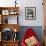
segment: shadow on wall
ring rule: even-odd
[[[25,32],[28,28],[32,28],[34,31],[35,32],[36,32],[38,38],[41,43],[43,43],[43,36],[41,35],[43,35],[42,31],[43,33],[42,26],[21,26],[20,29],[19,35],[20,43],[23,37]]]

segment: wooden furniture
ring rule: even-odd
[[[44,29],[44,46],[46,46],[46,29]]]
[[[43,0],[43,4],[44,12],[44,42],[45,46],[46,46],[46,0]]]
[[[2,46],[2,42],[0,40],[0,46]]]
[[[0,40],[1,38],[0,45],[1,46],[18,46],[18,42],[20,41],[15,39],[15,40],[10,39],[12,40],[8,40],[8,41],[3,39],[2,41],[3,36],[2,38],[2,32],[6,32],[3,30],[7,30],[5,29],[9,30],[10,29],[15,32],[15,33],[19,31],[19,26],[18,22],[19,12],[19,7],[0,7],[0,28],[1,36]],[[13,22],[9,23],[11,21],[8,21],[9,17],[17,17],[15,18],[17,19],[12,18],[15,20],[10,20],[15,22],[15,23],[12,24],[12,23]],[[16,20],[16,22],[14,21]]]
[[[16,7],[0,7],[0,14],[1,20],[1,24],[4,24],[8,23],[8,16],[13,16],[11,17],[15,16],[13,17],[17,16],[17,25],[18,23],[18,17],[19,13],[18,15],[19,7],[14,8]]]
[[[3,46],[18,46],[18,41],[6,41],[1,43],[3,43]]]
[[[46,0],[43,0],[43,4],[44,12],[44,26],[46,26]]]

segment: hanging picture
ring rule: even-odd
[[[36,8],[34,7],[25,7],[25,19],[28,20],[35,20],[36,18]]]

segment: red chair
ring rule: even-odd
[[[37,37],[36,33],[30,28],[28,29],[27,30],[25,33],[24,37],[22,39],[21,46],[27,46],[27,45],[25,41],[25,40],[33,36],[38,40],[37,41],[38,41],[36,45],[34,46],[41,46],[41,45],[37,38],[35,37]]]

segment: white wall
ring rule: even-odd
[[[19,19],[21,24],[19,25],[26,26],[24,25],[29,26],[42,26],[43,24],[43,11],[42,0],[22,0],[18,2],[21,2],[20,7],[20,18]],[[25,20],[25,7],[36,7],[36,20]]]
[[[43,11],[42,0],[17,0],[19,8],[20,8],[19,11],[19,16],[20,14],[19,19],[19,24],[22,26],[43,26]],[[25,20],[25,7],[36,7],[36,20]],[[0,6],[4,7],[4,6],[8,7],[6,6],[15,6],[15,5],[14,1],[16,0],[0,0]]]

